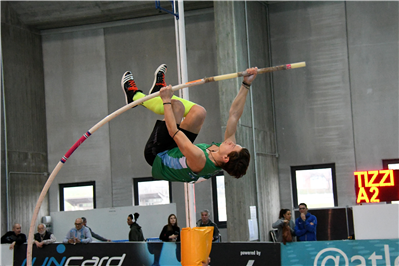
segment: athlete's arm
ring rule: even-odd
[[[247,95],[249,91],[242,83],[240,89],[230,108],[228,121],[227,122],[224,140],[230,140],[236,143],[235,136],[238,122],[243,112],[246,100]],[[253,68],[247,69],[247,73],[252,74],[249,76],[245,76],[243,79],[246,84],[250,85],[257,76],[257,67]]]
[[[204,168],[206,160],[205,156],[201,149],[200,149],[191,142],[184,133],[178,130],[174,113],[171,104],[164,104],[164,116],[166,125],[168,129],[169,135],[173,138],[180,150],[187,159],[187,163],[191,170],[195,172],[200,172]],[[171,98],[173,95],[172,86],[170,85],[165,87],[160,90],[160,95],[163,103],[167,103],[171,102]]]

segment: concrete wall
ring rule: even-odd
[[[226,192],[228,240],[232,241],[249,240],[248,220],[251,219],[250,206],[256,206],[257,222],[259,228],[259,240],[268,240],[268,232],[273,222],[270,213],[277,213],[280,207],[278,190],[279,186],[277,171],[277,160],[275,150],[275,135],[270,75],[259,75],[253,83],[250,93],[247,97],[247,102],[236,133],[237,142],[250,150],[251,156],[251,162],[245,177],[238,180],[231,178],[226,178]],[[217,34],[218,52],[218,67],[220,72],[227,73],[239,72],[250,66],[265,67],[269,65],[267,16],[267,7],[258,2],[215,2],[215,26]],[[241,78],[226,81],[219,84],[220,104],[220,112],[222,116],[222,130],[224,131],[228,119],[231,103],[236,96],[243,78]]]
[[[288,208],[292,205],[290,166],[326,163],[335,163],[339,206],[351,205],[355,204],[353,171],[382,168],[382,159],[398,158],[398,2],[288,2],[270,4],[270,16],[272,59],[274,65],[290,62],[307,61],[307,67],[290,72],[287,79],[287,73],[280,72],[273,74],[276,105],[281,207]]]
[[[104,42],[102,29],[95,30],[81,31],[62,34],[47,35],[43,36],[43,54],[45,78],[47,121],[49,165],[49,173],[70,147],[89,129],[108,114],[108,109]],[[50,199],[50,211],[59,211],[59,191],[58,184],[75,182],[96,181],[97,208],[111,207],[112,200],[109,134],[109,125],[107,124],[101,128],[76,151],[64,165],[54,181],[49,191]]]
[[[2,123],[2,169],[1,173],[2,187],[1,199],[2,205],[1,227],[2,233],[12,229],[13,223],[20,223],[24,232],[29,231],[30,220],[38,198],[47,176],[47,150],[46,115],[44,93],[43,60],[41,50],[41,38],[40,34],[23,26],[19,21],[13,10],[9,8],[6,2],[2,2],[1,31],[2,57],[4,67],[2,76],[4,84],[5,113],[2,111],[2,122],[6,122],[6,126]],[[48,215],[48,201],[46,196],[38,216]],[[7,178],[9,186],[9,195],[8,199],[9,211],[7,218],[6,180]],[[8,167],[6,172],[5,161]],[[7,219],[9,224],[7,229]]]
[[[5,135],[3,131],[3,126],[1,126],[1,134],[0,132],[1,138],[1,184],[0,205],[2,214],[0,218],[0,228],[2,232],[3,232],[7,231],[7,216],[8,218],[7,211],[7,196],[6,192],[7,188],[6,179],[5,161],[5,142],[4,137]],[[4,114],[3,113],[3,92],[1,95],[1,114]],[[4,119],[3,115],[1,115],[1,125],[4,125]]]
[[[357,170],[379,169],[382,165],[381,159],[394,159],[399,157],[399,111],[398,107],[399,99],[398,95],[399,71],[398,56],[399,32],[398,28],[399,22],[399,2],[386,2],[382,3],[372,2],[363,3],[347,2],[346,6],[347,14],[348,42],[350,79],[352,100],[355,153]]]

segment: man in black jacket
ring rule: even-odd
[[[39,232],[34,235],[34,241],[35,245],[39,248],[41,248],[44,246],[42,245],[47,245],[56,241],[56,239],[54,235],[46,230],[46,225],[42,224],[39,224],[37,228],[38,231]]]
[[[209,217],[210,215],[208,210],[204,210],[202,211],[201,212],[201,219],[197,221],[197,227],[213,226],[214,227],[213,236],[213,241],[215,241],[219,240],[219,231],[217,225],[209,219]]]
[[[21,233],[21,225],[16,223],[13,227],[13,231],[10,231],[1,237],[1,243],[7,243],[11,244],[9,248],[10,249],[14,249],[15,245],[20,245],[26,242],[26,238],[27,239],[25,234]]]

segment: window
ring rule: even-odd
[[[89,182],[71,183],[63,184],[59,184],[60,194],[60,210],[64,211],[87,210],[96,208],[95,193],[95,184],[94,180]]]
[[[297,208],[299,203],[306,203],[309,208],[321,208],[338,206],[335,171],[335,164],[322,164],[318,165],[298,166],[292,166],[291,169],[293,196],[294,207]]]
[[[399,169],[399,159],[383,159],[382,161],[383,167],[383,169],[390,169],[394,170],[395,169]]]
[[[224,174],[225,173],[221,172],[212,178],[212,186],[213,202],[214,222],[221,228],[226,228],[227,220],[226,202],[225,191]]]
[[[171,189],[171,182],[163,180],[157,180],[151,177],[149,178],[133,178],[134,188],[134,205],[142,206],[153,205],[168,204],[172,202]]]
[[[382,159],[383,169],[387,169],[398,170],[399,168],[399,159]],[[391,204],[399,204],[399,201],[391,201]]]

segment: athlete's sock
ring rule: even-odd
[[[164,108],[162,99],[158,96],[143,102],[142,104],[143,106],[157,114],[162,115],[164,115]],[[185,111],[184,116],[185,117],[193,106],[197,104],[192,102],[173,95],[172,98],[173,99],[181,101],[185,107]],[[146,96],[144,93],[138,91],[134,96],[133,99],[135,101]]]

